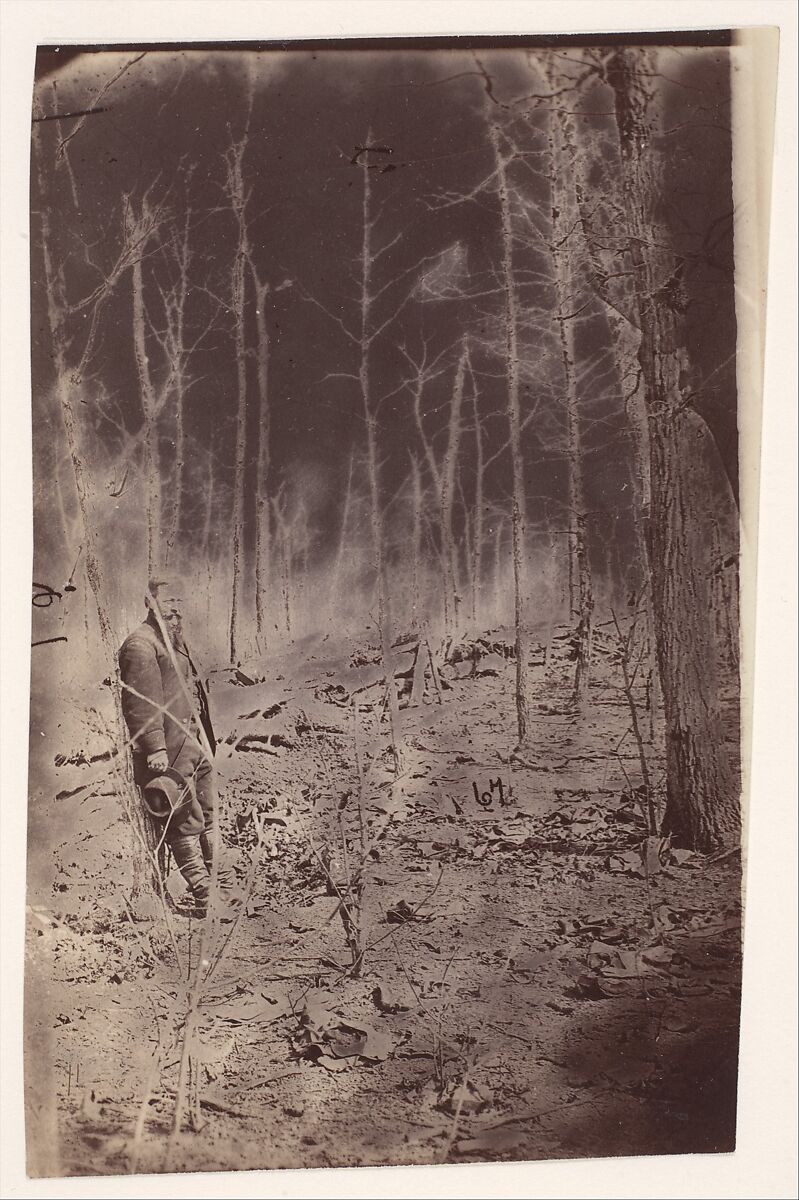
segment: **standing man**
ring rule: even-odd
[[[211,724],[207,696],[183,637],[181,588],[172,577],[150,579],[145,603],[149,612],[145,621],[127,637],[119,652],[123,712],[131,739],[135,780],[149,814],[165,824],[164,837],[200,911],[207,907],[211,865],[218,832],[213,826],[217,806],[212,758],[216,744]],[[219,883],[228,881],[218,867]]]

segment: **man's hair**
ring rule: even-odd
[[[147,594],[144,600],[149,608],[151,598],[156,599],[160,588],[172,585],[181,585],[179,580],[175,575],[163,574],[149,578],[147,586]]]
[[[147,588],[151,595],[156,595],[160,588],[177,581],[173,577],[166,575],[151,577],[148,581]]]

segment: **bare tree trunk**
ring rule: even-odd
[[[271,501],[276,526],[280,539],[281,569],[281,588],[283,603],[283,611],[286,633],[290,636],[292,630],[291,607],[291,566],[293,555],[293,547],[290,527],[285,515],[280,506],[281,495],[277,494]]]
[[[91,512],[93,485],[80,451],[75,418],[71,382],[74,372],[70,369],[64,320],[68,307],[61,273],[54,269],[50,251],[51,234],[49,212],[49,202],[42,175],[38,126],[34,125],[33,140],[38,172],[42,245],[53,368],[57,395],[64,426],[78,500],[80,538],[85,556],[85,576],[93,596],[106,666],[114,683],[113,689],[116,729],[120,744],[125,744],[127,738],[121,705],[116,649],[116,641],[103,597],[103,582]],[[147,878],[148,870],[147,854],[142,849],[135,830],[131,829],[132,895],[137,896]],[[129,755],[124,754],[120,763],[120,777],[130,796],[136,795]],[[145,840],[151,831],[140,809],[131,805],[130,814],[134,821],[138,813]]]
[[[467,340],[464,335],[451,396],[447,430],[447,445],[440,460],[436,453],[432,440],[425,428],[422,411],[422,400],[427,377],[424,361],[417,365],[418,372],[413,392],[414,414],[417,428],[438,503],[438,527],[441,545],[441,563],[443,579],[443,612],[445,635],[453,636],[457,619],[458,589],[458,556],[454,528],[454,504],[458,457],[462,428],[463,395],[466,369],[469,363]]]
[[[458,559],[454,528],[454,505],[455,483],[462,420],[461,416],[466,365],[468,361],[468,344],[464,336],[451,397],[448,428],[448,440],[440,475],[440,494],[441,524],[443,539],[445,582],[444,593],[445,631],[451,635],[456,633],[458,596]]]
[[[482,562],[484,531],[484,488],[485,454],[478,401],[478,394],[473,373],[470,371],[471,380],[475,439],[475,501],[472,537],[472,619],[476,626],[481,617],[482,591]]]
[[[281,544],[282,560],[282,585],[286,631],[290,637],[292,631],[291,618],[291,588],[290,567],[292,555],[291,550],[290,536],[284,525]]]
[[[331,582],[329,592],[328,607],[335,611],[339,600],[339,591],[342,566],[349,523],[349,516],[352,499],[352,486],[354,463],[354,452],[351,452],[344,501],[342,511],[340,531],[336,556],[331,574]]]
[[[233,513],[232,582],[229,639],[230,663],[236,663],[240,652],[240,612],[243,587],[243,552],[244,546],[247,397],[245,338],[245,265],[248,249],[242,164],[247,134],[230,149],[228,161],[228,194],[238,227],[238,239],[231,277],[231,304],[235,321],[234,344],[237,384],[237,406]]]
[[[556,318],[565,386],[565,396],[569,477],[570,617],[576,624],[577,653],[573,697],[576,705],[584,704],[589,679],[592,635],[593,591],[588,545],[583,459],[580,430],[573,315],[570,311],[575,305],[571,260],[575,252],[569,236],[578,224],[576,205],[572,195],[574,182],[568,167],[575,160],[568,117],[564,110],[558,109],[550,116],[550,175],[554,272],[557,309]],[[551,74],[551,88],[555,89]]]
[[[494,545],[493,584],[493,590],[495,610],[495,616],[503,612],[502,571],[502,547],[504,532],[504,521],[498,520],[495,532]]]
[[[207,452],[208,471],[204,489],[206,499],[202,538],[203,551],[206,561],[210,563],[212,555],[211,535],[215,510],[215,458],[213,442],[212,440]]]
[[[411,455],[413,520],[412,535],[412,548],[411,609],[411,629],[415,631],[419,630],[419,612],[422,528],[422,507],[423,499],[420,467],[415,455]]]
[[[140,253],[136,255],[132,268],[133,334],[134,351],[144,417],[144,470],[147,504],[148,552],[148,576],[152,576],[161,566],[161,477],[158,438],[158,404],[150,370],[146,339],[145,309],[142,264],[143,244]],[[125,215],[125,238],[131,242],[136,235],[138,224],[129,201]],[[147,216],[143,210],[142,219]]]
[[[307,618],[308,613],[306,601],[308,587],[309,557],[311,542],[311,533],[307,505],[301,499],[294,523],[299,526],[299,581],[297,588],[299,595],[299,602],[297,606],[300,613]],[[302,621],[299,625],[302,629]]]
[[[249,261],[256,296],[257,370],[259,405],[259,432],[256,483],[255,599],[256,611],[256,632],[259,639],[263,637],[266,629],[266,598],[270,572],[271,543],[270,507],[268,503],[270,458],[270,411],[268,389],[269,352],[270,348],[266,316],[266,304],[270,289],[268,283],[261,282],[251,255]]]
[[[639,358],[646,399],[650,442],[652,500],[649,547],[656,640],[666,719],[667,799],[664,828],[681,844],[706,851],[740,838],[739,795],[725,740],[713,669],[707,598],[704,594],[702,564],[706,556],[698,512],[696,482],[692,479],[691,422],[685,411],[679,382],[684,358],[678,331],[673,258],[665,267],[650,247],[659,185],[653,160],[648,94],[629,51],[619,49],[608,62],[607,79],[613,91],[623,171],[630,258],[633,267],[642,335]]]
[[[500,203],[503,282],[505,305],[505,347],[507,382],[507,404],[512,470],[512,554],[513,558],[517,733],[519,747],[527,740],[529,725],[528,673],[529,643],[525,611],[527,588],[526,553],[526,496],[521,436],[522,429],[520,412],[518,342],[519,308],[514,270],[512,218],[506,170],[506,161],[501,152],[499,128],[491,123],[490,136],[494,152]]]
[[[186,375],[185,326],[185,311],[189,285],[190,249],[189,237],[191,213],[187,205],[182,237],[175,249],[175,257],[178,268],[178,281],[174,296],[167,301],[168,344],[171,356],[171,377],[175,400],[175,456],[173,501],[170,526],[167,538],[167,555],[172,561],[179,538],[183,514],[186,466],[186,422],[185,405]]]
[[[370,523],[376,578],[377,600],[377,619],[387,694],[392,750],[395,766],[399,768],[400,752],[400,717],[393,665],[391,607],[386,584],[383,519],[380,495],[378,452],[378,425],[371,393],[370,358],[372,335],[372,269],[373,261],[372,240],[373,224],[369,159],[369,151],[365,150],[359,158],[363,179],[362,219],[363,223],[362,252],[360,357],[359,376],[366,432],[367,468],[370,502]],[[367,147],[371,142],[371,131],[366,142]]]

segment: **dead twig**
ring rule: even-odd
[[[556,1114],[567,1108],[571,1110],[595,1103],[598,1098],[618,1090],[616,1087],[609,1086],[598,1090],[585,1100],[562,1104],[547,1110],[541,1110],[537,1112],[529,1112],[505,1118],[487,1125],[485,1129],[498,1129],[512,1124],[530,1121],[537,1121]]]
[[[257,1115],[257,1114],[232,1107],[221,1102],[204,1097],[199,1097],[199,1107],[209,1111],[225,1115],[228,1115],[238,1119],[250,1119]],[[176,1096],[174,1090],[170,1089],[162,1089],[165,1095],[172,1097]]]

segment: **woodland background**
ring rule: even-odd
[[[646,670],[663,687],[674,743],[671,825],[690,841],[713,843],[736,824],[734,766],[716,759],[718,674],[737,668],[737,445],[728,54],[724,49],[679,47],[648,50],[591,47],[535,52],[150,52],[82,55],[58,70],[55,52],[41,53],[33,123],[33,334],[36,521],[34,577],[43,584],[41,637],[83,638],[86,666],[101,642],[108,658],[136,617],[147,572],[171,563],[192,580],[191,626],[205,630],[205,657],[239,664],[332,622],[338,630],[371,628],[387,662],[397,637],[428,624],[449,638],[497,624],[514,624],[518,737],[524,743],[526,642],[548,642],[560,622],[575,631],[575,700],[584,698],[594,626],[633,610],[646,614]],[[676,812],[690,776],[703,817]],[[40,648],[33,669],[48,672],[64,644]]]
[[[585,45],[506,50],[366,51],[141,51],[40,58],[33,117],[32,229],[36,524],[30,832],[31,970],[60,1011],[30,1014],[29,1038],[55,1041],[56,1127],[67,1172],[377,1162],[729,1149],[734,1137],[740,935],[737,427],[729,56],[725,46]],[[115,646],[140,617],[144,580],[167,567],[189,579],[188,632],[211,671],[225,839],[240,852],[244,902],[231,930],[214,907],[201,931],[183,925],[174,878],[146,880],[156,862],[119,747]],[[266,993],[263,942],[278,981]],[[346,1113],[346,1139],[329,1114]]]

